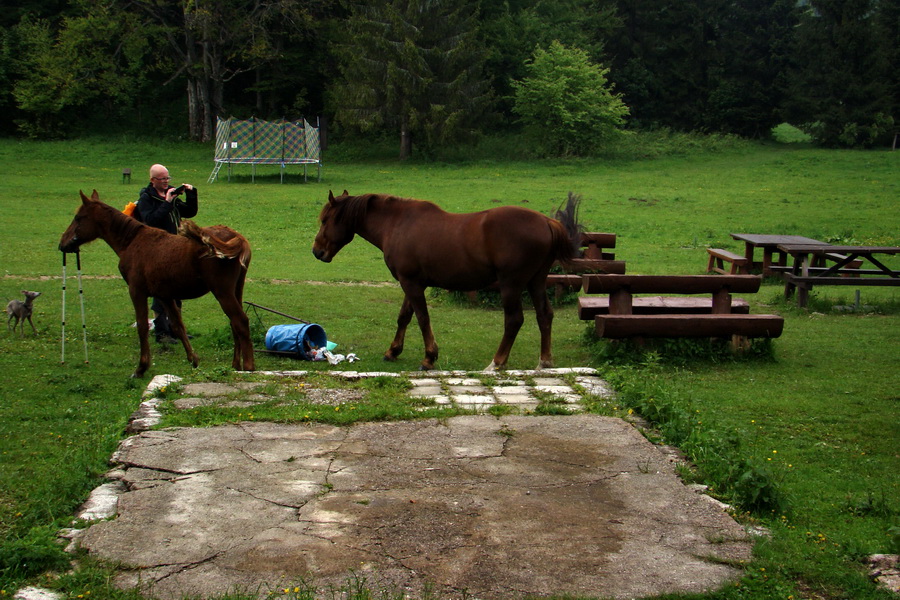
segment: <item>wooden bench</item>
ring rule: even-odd
[[[783,333],[784,318],[776,315],[752,314],[653,315],[632,315],[597,315],[596,320],[596,332],[601,337],[615,339],[645,337],[657,337],[672,338],[676,337],[697,338],[706,338],[732,336],[732,341],[737,348],[746,345],[741,341],[735,341],[733,336],[746,337],[778,337]]]
[[[715,272],[723,274],[748,274],[750,266],[748,260],[745,256],[734,253],[724,249],[716,248],[706,248],[709,255],[707,268],[707,272]],[[730,267],[726,268],[724,263],[730,263]]]
[[[676,337],[732,337],[732,345],[744,348],[748,337],[779,337],[783,330],[783,318],[777,315],[751,315],[745,301],[733,302],[731,293],[756,293],[759,289],[762,277],[749,275],[685,275],[681,276],[600,274],[583,276],[584,291],[588,294],[608,294],[605,313],[596,309],[604,303],[595,304],[585,299],[580,299],[580,314],[587,316],[593,310],[596,332],[600,337],[613,338]],[[633,297],[638,293],[653,294],[711,294],[709,299],[662,299],[648,300]],[[680,303],[686,312],[676,312]],[[666,302],[672,302],[668,308]]]
[[[590,232],[583,232],[581,237],[582,257],[588,259],[592,259],[615,260],[615,254],[606,250],[616,248],[616,234],[612,233]]]
[[[582,285],[581,274],[592,273],[625,274],[625,261],[616,261],[614,253],[608,251],[616,247],[616,234],[612,233],[592,232],[582,232],[581,237],[581,243],[580,256],[563,265],[558,262],[553,265],[562,269],[564,273],[550,273],[547,278],[547,288],[555,288],[555,295],[558,300],[565,292],[577,291]]]
[[[660,296],[632,297],[632,314],[681,314],[685,315],[698,314],[712,314],[712,298]],[[610,297],[606,296],[581,296],[579,300],[578,315],[581,320],[593,320],[598,314],[609,314]],[[738,298],[731,298],[731,312],[737,314],[749,314],[749,304],[746,300]]]

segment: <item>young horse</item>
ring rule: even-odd
[[[230,320],[234,340],[233,369],[254,370],[254,357],[250,337],[249,320],[242,307],[243,286],[251,256],[250,246],[245,238],[230,228],[220,225],[201,229],[190,221],[182,221],[183,235],[172,235],[160,229],[147,226],[100,201],[95,189],[90,199],[80,192],[82,201],[71,224],[60,238],[59,249],[63,252],[76,252],[81,245],[102,237],[119,257],[119,270],[128,285],[135,312],[140,344],[140,361],[132,377],[142,377],[150,364],[150,349],[148,341],[148,296],[159,298],[165,305],[175,335],[180,338],[189,360],[195,368],[200,359],[190,345],[176,300],[198,298],[211,291]]]
[[[398,318],[396,336],[383,357],[390,362],[397,359],[403,349],[406,328],[415,313],[422,332],[425,348],[421,369],[431,370],[438,357],[438,348],[434,339],[424,293],[427,286],[462,291],[479,290],[495,284],[499,287],[505,317],[503,338],[486,372],[505,367],[512,346],[524,320],[521,296],[526,288],[532,299],[541,336],[539,369],[552,366],[551,333],[553,313],[546,296],[546,277],[555,260],[566,261],[576,256],[581,235],[576,216],[579,197],[570,195],[566,210],[556,213],[563,223],[526,208],[507,206],[469,214],[450,214],[430,202],[372,194],[351,197],[346,190],[337,198],[331,193],[320,215],[320,228],[311,250],[317,259],[328,263],[357,234],[381,250],[391,274],[400,283],[405,295]]]

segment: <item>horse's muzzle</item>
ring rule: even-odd
[[[66,242],[60,241],[58,248],[61,252],[66,253],[73,253],[77,252],[80,246],[80,243],[77,237],[73,237],[72,239]]]
[[[328,255],[326,251],[313,247],[312,251],[315,257],[316,258],[321,261],[327,263],[331,262],[332,258]]]

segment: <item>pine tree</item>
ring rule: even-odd
[[[831,147],[864,147],[886,141],[893,128],[892,113],[897,102],[890,92],[895,88],[896,74],[890,71],[890,41],[885,38],[886,29],[879,24],[878,2],[874,0],[813,0],[802,16],[798,32],[790,100],[786,112],[789,121],[811,134],[819,144]]]
[[[380,0],[372,3],[354,5],[339,42],[333,46],[341,76],[332,90],[336,124],[365,130],[396,130],[400,136],[400,159],[409,158],[414,144],[427,150],[439,144],[459,139],[474,131],[477,118],[484,112],[490,101],[488,82],[482,74],[485,53],[478,43],[476,15],[472,4],[463,0]]]
[[[732,0],[721,14],[718,24],[718,53],[721,61],[712,74],[710,91],[704,123],[705,129],[733,133],[746,137],[760,138],[769,136],[772,128],[782,122],[780,109],[786,93],[791,35],[796,24],[795,0]]]

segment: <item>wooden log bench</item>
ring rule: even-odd
[[[712,298],[672,296],[643,296],[632,298],[632,314],[646,315],[651,314],[712,314]],[[610,297],[606,296],[581,296],[579,300],[579,305],[578,309],[579,319],[588,321],[593,320],[598,314],[609,314]],[[749,304],[746,300],[739,298],[731,298],[731,312],[735,314],[749,314]]]
[[[707,272],[715,272],[723,274],[748,274],[750,267],[749,261],[745,256],[731,252],[727,250],[718,248],[706,248],[709,255],[707,268]],[[725,263],[731,265],[726,268]]]
[[[587,273],[625,274],[625,261],[616,261],[614,252],[608,251],[616,247],[616,233],[582,232],[581,237],[579,256],[563,266],[557,262],[553,266],[560,268],[564,273],[550,273],[547,278],[547,288],[554,289],[557,300],[566,292],[576,291],[582,287],[581,275]]]
[[[616,247],[616,233],[583,232],[581,236],[582,257],[588,259],[594,259],[615,260],[615,254],[608,251]]]
[[[777,315],[751,315],[745,301],[733,302],[732,293],[757,293],[762,277],[750,275],[685,275],[681,276],[600,274],[583,276],[584,291],[588,294],[609,294],[605,313],[596,309],[593,315],[598,336],[614,339],[626,338],[681,337],[731,337],[734,347],[746,347],[746,337],[779,337],[783,330],[783,318]],[[633,296],[640,293],[651,294],[710,294],[708,299],[686,299],[644,300]],[[592,302],[582,297],[580,301],[580,315],[583,307],[585,316],[602,303],[591,306]],[[680,302],[686,312],[676,312]],[[671,302],[670,308],[665,306],[665,302]]]
[[[597,315],[596,320],[596,332],[601,337],[615,339],[645,337],[683,338],[709,338],[729,336],[752,337],[779,337],[783,331],[783,318],[777,315],[759,314],[712,314],[690,315],[664,315],[660,314],[644,315]],[[744,346],[743,342],[738,342],[735,346]]]

